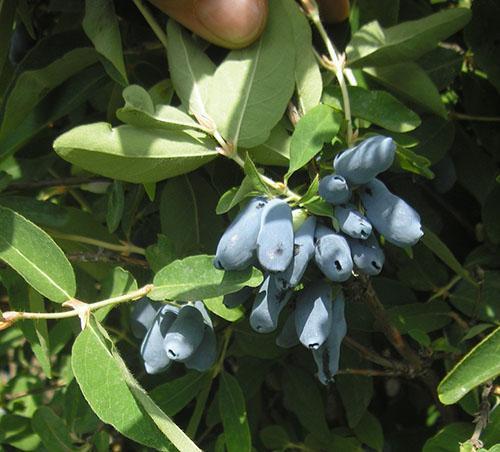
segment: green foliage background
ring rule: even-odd
[[[259,335],[248,327],[248,304],[228,310],[221,298],[245,286],[256,287],[263,280],[259,270],[221,273],[210,262],[218,240],[242,201],[257,194],[284,195],[296,208],[335,221],[330,207],[317,196],[318,178],[330,173],[333,156],[349,144],[343,93],[328,62],[321,67],[318,56],[328,53],[323,37],[292,0],[270,0],[270,19],[264,35],[249,48],[229,52],[203,42],[141,1],[78,0],[0,0],[0,313],[0,404],[0,450],[160,450],[245,452],[253,450],[354,451],[466,451],[481,450],[500,451],[499,375],[500,369],[499,295],[500,291],[500,4],[493,0],[352,0],[349,22],[326,28],[331,40],[346,56],[346,76],[354,128],[361,138],[377,133],[392,136],[397,144],[397,161],[384,177],[391,189],[418,210],[425,226],[424,239],[409,251],[385,243],[386,264],[382,275],[371,281],[361,276],[346,284],[348,335],[343,344],[340,371],[334,384],[324,388],[316,379],[314,361],[305,348],[281,349],[274,344],[275,334]],[[102,306],[81,322],[75,317],[46,320],[53,314],[72,311],[60,304],[75,298],[89,304],[130,293],[145,294],[153,283],[150,298],[159,302],[203,300],[215,324],[220,349],[217,364],[204,375],[177,365],[160,375],[146,375],[129,324],[130,303]],[[39,319],[8,323],[13,311],[42,313]],[[14,63],[8,52],[16,40],[25,45],[26,55]],[[160,24],[156,36],[144,18]]]

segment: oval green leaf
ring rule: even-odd
[[[0,207],[0,259],[4,261],[23,277],[30,285],[43,295],[53,301],[61,303],[70,299],[75,295],[76,286],[73,268],[62,251],[49,235],[41,229],[11,209]]]
[[[295,50],[289,22],[283,19],[286,15],[281,1],[271,1],[269,5],[269,19],[264,33],[258,41],[245,49],[231,51],[215,72],[210,84],[209,99],[207,108],[209,115],[214,121],[218,129],[225,138],[240,147],[254,147],[266,141],[272,129],[281,118],[293,93],[295,81],[294,76]]]
[[[220,374],[220,383],[218,395],[218,404],[224,430],[226,448],[228,452],[250,452],[252,449],[251,442],[251,438],[243,392],[236,378],[224,371]]]
[[[487,381],[497,377],[500,373],[500,360],[496,358],[500,355],[500,327],[499,327],[477,345],[465,356],[456,365],[446,376],[441,382],[438,387],[438,394],[439,398],[443,404],[451,404],[455,403],[459,400],[468,392],[474,388]]]
[[[208,298],[213,298],[238,291],[245,286],[256,287],[262,282],[263,278],[260,271],[252,267],[239,271],[225,271],[217,270],[213,265],[214,256],[204,255],[197,255],[174,261],[158,272],[153,280],[154,290],[147,296],[154,300],[162,300],[166,299],[186,301],[193,301]]]
[[[127,125],[112,128],[110,124],[102,122],[76,127],[58,137],[54,143],[54,149],[62,158],[91,172],[116,179],[136,183],[154,182],[189,172],[207,163],[217,155],[214,144],[201,134],[189,134],[174,130],[142,129]]]
[[[71,360],[73,372],[85,398],[93,410],[103,422],[110,424],[125,436],[156,450],[171,451],[173,443],[178,450],[189,452],[200,452],[200,450],[182,431],[151,399],[130,373],[106,332],[92,316],[89,324],[79,335],[73,345]]]

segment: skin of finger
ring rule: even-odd
[[[213,43],[231,49],[244,47],[249,45],[257,39],[265,28],[268,12],[267,0],[149,0],[157,7],[194,32]]]
[[[320,15],[323,20],[328,23],[337,23],[342,22],[348,18],[349,14],[349,0],[321,0],[317,2],[319,3]]]

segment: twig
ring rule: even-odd
[[[340,55],[330,39],[320,19],[318,6],[315,0],[301,0],[302,5],[306,14],[313,23],[318,31],[326,47],[329,58],[323,57],[325,67],[335,73],[342,94],[344,114],[347,125],[347,134],[346,139],[348,147],[353,143],[353,133],[350,102],[346,82],[344,75],[345,59],[345,55]]]
[[[474,448],[479,449],[483,448],[483,442],[479,439],[483,429],[488,425],[489,421],[490,410],[491,406],[489,400],[490,393],[492,392],[493,386],[493,381],[488,381],[485,385],[482,392],[481,398],[481,402],[479,408],[479,412],[476,416],[473,422],[476,424],[475,428],[470,440]]]
[[[408,374],[402,371],[394,370],[387,370],[365,369],[358,369],[346,368],[338,371],[337,374],[359,375],[360,376],[375,377],[379,376],[384,377],[389,377],[404,376],[408,377]]]
[[[79,186],[83,184],[86,184],[98,182],[110,182],[110,179],[100,178],[76,177],[68,177],[64,178],[45,180],[25,182],[16,182],[10,183],[8,187],[8,191],[13,190],[24,190],[44,188],[51,187],[68,187]]]
[[[500,122],[500,117],[492,116],[478,116],[461,113],[453,111],[449,113],[449,118],[452,119],[461,120],[465,120],[481,122]]]
[[[5,401],[10,401],[26,397],[35,394],[43,393],[51,390],[63,388],[67,385],[67,382],[61,381],[57,381],[46,387],[40,388],[36,388],[12,394],[7,394],[3,397]]]
[[[133,0],[136,6],[139,10],[147,22],[150,27],[165,48],[167,48],[167,35],[158,24],[149,9],[143,4],[142,0]]]
[[[380,355],[374,351],[363,345],[359,343],[347,335],[344,339],[344,342],[347,346],[356,351],[366,359],[374,363],[389,369],[397,369],[402,372],[405,370],[405,366],[401,363],[392,361]]]
[[[67,258],[72,262],[109,263],[122,263],[126,265],[131,265],[145,268],[149,268],[148,262],[144,260],[118,254],[99,252],[76,252],[66,254]]]
[[[359,278],[362,282],[364,287],[364,299],[368,307],[374,316],[378,324],[386,337],[400,355],[412,365],[415,371],[421,370],[422,366],[422,362],[418,354],[410,347],[402,336],[400,332],[391,322],[383,305],[380,301],[373,287],[369,278],[365,276],[359,276]]]
[[[69,311],[55,313],[37,312],[28,312],[8,311],[2,313],[3,321],[9,323],[9,326],[18,320],[33,319],[58,319],[74,317],[80,315],[80,313],[77,309],[73,309]],[[154,287],[152,284],[148,284],[139,289],[123,295],[106,299],[98,302],[88,304],[77,301],[86,307],[89,312],[97,310],[107,306],[113,305],[141,298],[149,293]],[[2,325],[0,321],[0,330]]]
[[[48,230],[49,234],[53,237],[65,240],[82,243],[95,246],[106,249],[123,253],[126,255],[133,253],[143,255],[145,256],[146,253],[144,248],[137,247],[133,244],[126,242],[122,242],[122,245],[114,244],[107,242],[83,236],[71,234],[67,234],[52,230]]]

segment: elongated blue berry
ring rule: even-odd
[[[215,362],[217,355],[216,337],[212,327],[205,325],[205,331],[201,343],[191,356],[183,362],[187,368],[196,370],[202,372],[204,372],[210,368]]]
[[[274,331],[277,327],[279,314],[288,301],[291,295],[291,291],[281,288],[274,274],[266,274],[264,280],[254,301],[249,319],[251,327],[256,331],[262,333],[268,333]]]
[[[223,299],[223,303],[226,307],[230,309],[239,306],[245,302],[250,296],[252,292],[252,288],[247,286],[246,286],[238,291],[233,293],[224,295]]]
[[[223,234],[218,244],[214,261],[214,266],[219,269],[230,270],[241,270],[251,265],[257,244],[257,238],[259,233],[261,222],[261,216],[267,200],[260,197],[252,199],[244,209],[239,213],[235,219]]]
[[[383,183],[379,179],[374,179],[363,187],[360,193],[362,202],[365,208],[367,217],[380,234],[382,234],[386,240],[400,247],[405,247],[415,245],[423,234],[420,217],[416,211],[400,198],[391,193]]]
[[[316,218],[311,216],[304,222],[295,234],[294,243],[294,255],[292,261],[284,272],[280,272],[276,274],[279,284],[284,288],[292,288],[299,284],[311,258],[314,254],[315,245],[314,244],[314,240],[316,225]]]
[[[279,347],[286,348],[291,348],[300,343],[295,324],[295,312],[292,312],[288,317],[285,322],[280,332],[276,338],[276,343]]]
[[[154,319],[157,313],[157,309],[153,303],[146,297],[143,298],[133,303],[131,311],[130,322],[132,333],[136,338],[141,339],[144,337],[153,324]]]
[[[301,343],[312,350],[318,349],[326,340],[330,331],[331,325],[331,306],[332,302],[331,295],[331,287],[325,282],[321,281],[317,281],[306,288],[299,293],[297,300],[295,315],[295,324],[297,334]]]
[[[385,260],[384,252],[380,247],[377,238],[372,235],[366,240],[349,240],[353,261],[358,270],[365,274],[373,276],[378,275],[382,270]]]
[[[342,291],[340,291],[333,303],[332,311],[330,332],[326,341],[319,349],[313,351],[313,356],[318,368],[318,377],[322,383],[326,385],[333,380],[334,375],[338,372],[340,357],[340,348],[342,341],[346,334],[347,328],[344,311],[345,307],[345,301]]]
[[[353,238],[362,239],[367,239],[370,235],[372,231],[372,226],[366,217],[363,216],[353,205],[349,204],[350,205],[343,205],[335,207],[335,215],[339,223],[340,229],[347,235]]]
[[[336,156],[334,162],[334,168],[336,173],[344,177],[348,183],[355,184],[365,184],[374,178],[380,173],[387,170],[391,166],[395,156],[396,146],[392,138],[378,135],[366,139],[356,146],[341,153]]]
[[[184,305],[180,310],[177,318],[168,331],[165,337],[163,345],[168,358],[175,361],[183,361],[189,358],[201,343],[204,334],[205,326],[203,315],[195,306],[189,305]]]
[[[152,374],[160,373],[168,368],[171,362],[165,351],[163,346],[164,338],[168,330],[174,322],[178,313],[178,309],[172,306],[164,305],[157,313],[150,328],[146,334],[142,342],[140,352],[144,362],[145,368],[147,373]]]
[[[334,282],[341,282],[345,281],[350,277],[353,267],[350,248],[345,238],[335,233],[330,229],[323,226],[318,226],[316,230],[315,261],[318,267],[327,278]]]
[[[326,176],[320,180],[318,191],[319,195],[326,201],[330,203],[335,205],[342,204],[348,202],[352,194],[350,189],[345,178],[339,174],[335,174]]]
[[[285,270],[288,266],[293,258],[294,244],[294,236],[291,210],[289,206],[285,201],[275,198],[268,202],[265,206],[262,213],[260,230],[257,239],[257,255],[259,262],[265,270],[272,272],[280,272]]]

